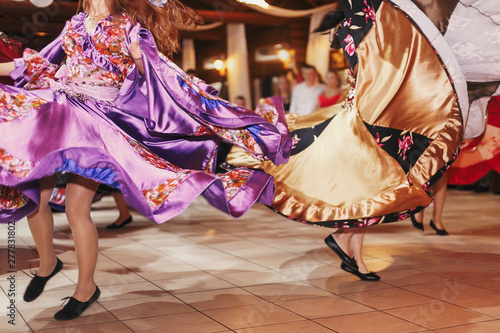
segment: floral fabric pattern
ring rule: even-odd
[[[183,181],[187,179],[190,173],[178,173],[175,178],[169,179],[163,183],[151,189],[143,190],[143,194],[148,203],[150,207],[155,208],[155,209],[159,207],[167,200],[171,193],[181,185]]]
[[[182,169],[174,165],[159,157],[146,148],[130,138],[126,138],[131,145],[143,158],[156,167],[176,172],[176,177],[169,179],[155,187],[150,189],[143,190],[143,194],[151,208],[158,208],[166,201],[173,191],[179,187],[189,176],[199,171]],[[223,183],[227,201],[231,200],[246,183],[251,177],[253,171],[241,168],[232,170],[224,174],[209,174],[216,178],[220,179]]]
[[[128,22],[128,18],[124,14],[116,26],[111,17],[109,17],[99,22],[96,28],[97,32],[91,37],[96,50],[114,65],[118,69],[120,73],[111,72],[95,65],[85,54],[82,49],[85,42],[86,36],[79,33],[74,29],[72,21],[68,26],[68,32],[65,36],[63,42],[63,46],[67,55],[66,64],[69,73],[68,77],[80,77],[91,78],[105,82],[111,86],[121,86],[125,78],[133,69],[135,65],[126,47],[126,31],[125,26]]]
[[[25,62],[26,66],[25,77],[28,82],[23,88],[27,90],[42,89],[46,89],[50,88],[50,80],[55,78],[57,67],[59,66],[52,64],[42,57],[36,51],[26,48],[23,54],[23,58]]]
[[[252,174],[252,171],[245,169],[236,169],[228,172],[228,173],[220,175],[215,175],[215,177],[221,179],[224,185],[227,201],[231,200],[238,192],[241,188],[250,178]]]
[[[339,42],[333,42],[332,45],[341,45],[347,60],[351,69],[354,69],[358,61],[356,49],[373,25],[375,20],[375,12],[381,4],[382,0],[363,0],[365,2],[348,0],[341,0],[341,6],[346,18],[340,25],[332,39]],[[334,33],[336,29],[332,29],[332,33]]]
[[[11,94],[4,91],[0,89],[0,123],[4,122],[8,122],[13,120],[19,117],[29,114],[34,110],[47,103],[48,102],[40,98],[36,97],[27,96],[22,94]]]
[[[7,153],[2,149],[0,147],[0,167],[3,169],[8,171],[14,175],[18,177],[26,177],[30,171],[34,168],[34,164],[29,161],[25,161],[18,159],[11,155]]]
[[[21,208],[28,202],[28,198],[20,192],[20,191],[13,187],[7,187],[0,184],[0,209],[5,209],[9,210]]]

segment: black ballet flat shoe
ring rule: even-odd
[[[380,279],[380,278],[375,272],[365,273],[367,274],[361,273],[360,273],[358,269],[354,270],[352,269],[348,266],[343,263],[341,265],[341,269],[356,276],[362,280],[365,281],[369,281],[373,282],[381,280]]]
[[[413,214],[412,216],[411,214],[410,218],[413,226],[417,229],[424,231],[424,226],[422,222],[418,222]]]
[[[45,277],[41,277],[35,274],[25,291],[23,299],[27,302],[31,302],[38,298],[43,291],[45,286],[49,279],[59,272],[63,267],[63,263],[56,257],[57,262],[55,267],[51,274]]]
[[[430,224],[431,228],[433,228],[436,232],[437,235],[444,236],[449,235],[447,231],[444,229],[438,229],[435,225],[433,221],[431,220]]]
[[[64,300],[69,298],[69,300],[62,310],[58,311],[54,316],[54,319],[58,321],[65,321],[75,319],[77,318],[91,305],[100,297],[100,290],[96,285],[96,290],[88,301],[84,302],[79,301],[72,297],[67,297],[62,299]]]
[[[358,266],[354,258],[349,257],[339,246],[336,242],[331,234],[324,240],[324,241],[329,248],[334,251],[335,254],[341,259],[342,263],[349,267],[353,270],[357,270]]]
[[[133,220],[131,215],[130,217],[126,219],[123,223],[119,224],[119,225],[115,222],[106,226],[106,229],[111,230],[119,229],[123,227],[128,224],[130,224]]]

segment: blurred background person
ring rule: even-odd
[[[319,83],[320,79],[315,67],[307,64],[301,67],[301,73],[304,81],[296,85],[293,89],[291,100],[290,111],[291,114],[307,115],[316,110],[318,98],[325,90],[325,86]]]
[[[239,107],[247,108],[246,104],[246,100],[245,97],[240,95],[241,96],[237,96],[234,101],[234,104]]]
[[[283,74],[278,77],[276,87],[276,91],[275,95],[280,96],[283,98],[283,103],[285,113],[290,111],[291,97],[291,83],[286,74]]]
[[[341,83],[340,78],[336,70],[330,70],[327,74],[325,78],[325,89],[323,93],[318,96],[318,108],[324,108],[336,104],[339,100],[342,94]]]

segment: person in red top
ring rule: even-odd
[[[449,174],[448,183],[456,185],[468,185],[476,182],[491,171],[500,172],[500,96],[495,96],[490,99],[488,106],[488,120],[485,132],[479,137],[470,141],[464,145],[459,156],[448,172]]]
[[[22,55],[22,44],[19,42],[10,38],[2,32],[0,32],[0,63],[3,63],[13,61],[13,59],[18,58]],[[14,81],[9,77],[0,77],[0,83],[7,84],[13,84]]]
[[[326,87],[325,92],[318,96],[318,108],[324,108],[336,104],[339,100],[342,91],[339,77],[337,72],[331,69],[326,76],[325,83]]]

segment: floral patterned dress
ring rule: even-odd
[[[36,209],[39,201],[39,179],[60,172],[74,173],[120,190],[128,204],[148,218],[161,223],[179,214],[198,196],[203,194],[210,204],[235,217],[242,216],[255,202],[270,203],[274,193],[273,178],[263,171],[239,168],[223,174],[214,174],[218,145],[224,141],[279,164],[287,161],[290,151],[291,141],[282,109],[271,98],[258,107],[255,112],[234,106],[218,97],[216,91],[199,80],[189,77],[171,61],[157,50],[151,33],[139,25],[133,25],[124,14],[117,18],[109,17],[101,21],[90,35],[84,27],[85,13],[79,13],[69,21],[58,38],[39,53],[29,49],[25,50],[23,57],[15,60],[16,69],[10,74],[16,81],[15,86],[0,85],[0,222],[17,221]],[[144,76],[140,74],[129,54],[130,42],[136,39],[140,42],[145,72]]]

